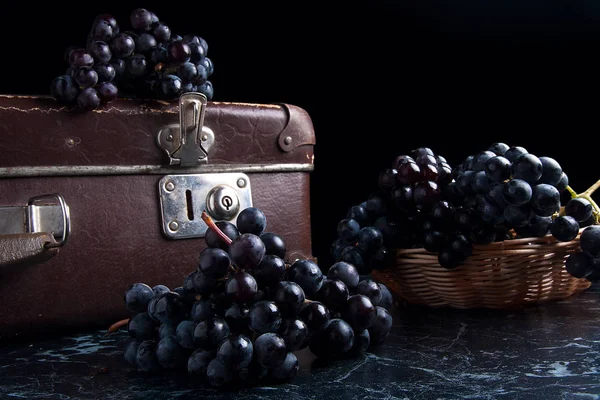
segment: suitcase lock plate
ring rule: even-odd
[[[201,218],[202,211],[206,211],[215,221],[229,221],[234,223],[239,213],[244,209],[252,206],[252,200],[250,180],[245,173],[216,173],[212,174],[193,174],[167,175],[159,180],[159,191],[163,232],[169,239],[179,239],[204,237],[208,227]]]
[[[192,92],[180,95],[179,104],[179,123],[165,126],[158,132],[157,142],[158,146],[164,150],[169,157],[169,165],[178,165],[182,167],[192,167],[202,163],[208,163],[208,152],[215,139],[214,132],[209,128],[204,125],[204,117],[207,100],[206,96],[200,93]]]

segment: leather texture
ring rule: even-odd
[[[53,236],[49,233],[41,232],[43,233],[35,233],[0,235],[0,267],[18,264],[27,265],[39,263],[49,260],[58,253],[59,248],[45,248],[46,243],[55,243]]]
[[[130,100],[116,100],[109,107],[84,113],[69,110],[58,105],[52,98],[0,95],[0,150],[2,154],[13,153],[0,161],[0,167],[34,166],[151,165],[168,165],[168,156],[157,144],[158,133],[162,127],[179,123],[178,107],[155,102],[142,102]],[[304,110],[292,105],[208,102],[206,110],[204,125],[212,129],[216,139],[208,154],[209,164],[255,164],[312,163],[315,139],[312,121]],[[288,136],[294,139],[284,152],[277,142],[284,130],[285,134],[281,140]]]
[[[0,178],[0,205],[21,204],[31,197],[46,193],[60,193],[70,207],[71,235],[67,244],[60,249],[60,255],[43,263],[7,271],[0,269],[0,339],[36,336],[45,333],[109,327],[115,321],[129,316],[123,303],[124,293],[131,283],[144,282],[150,285],[164,284],[174,288],[182,285],[185,277],[197,267],[198,256],[206,246],[203,238],[173,240],[163,236],[158,184],[163,175],[139,174],[139,175],[24,177]],[[157,134],[162,126],[178,122],[177,110],[171,106],[117,100],[111,107],[78,114],[59,107],[51,99],[26,97],[0,96],[0,167],[31,165],[167,165],[166,155],[156,144]],[[292,106],[219,103],[208,103],[205,122],[215,132],[216,142],[209,154],[209,164],[312,163],[314,135],[312,124],[307,114]],[[262,209],[267,216],[267,230],[281,235],[287,243],[287,260],[312,257],[310,209],[310,172],[246,172],[250,179],[253,205]],[[278,145],[278,138],[283,131],[300,141],[295,148],[285,151]],[[289,118],[301,119],[290,122]]]

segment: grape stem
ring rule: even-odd
[[[568,185],[566,189],[570,194],[572,198],[582,198],[590,202],[591,206],[592,205],[595,222],[597,225],[600,221],[600,208],[596,202],[591,197],[594,192],[600,188],[600,180],[599,180],[582,193],[578,194]]]
[[[201,215],[202,220],[207,224],[209,228],[215,232],[227,245],[231,245],[232,241],[215,223],[211,217],[205,212],[207,211],[203,211]]]
[[[129,323],[129,319],[123,319],[111,325],[108,329],[106,335],[110,334],[115,332],[122,327],[127,325]]]

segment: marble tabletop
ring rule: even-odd
[[[394,325],[388,341],[363,356],[323,367],[308,351],[300,356],[301,368],[296,378],[289,383],[224,392],[209,387],[186,376],[175,375],[145,376],[132,370],[123,359],[123,347],[128,334],[121,332],[106,336],[104,331],[87,332],[58,339],[0,346],[0,399],[142,399],[149,400],[172,399],[198,399],[208,396],[212,399],[332,399],[412,399],[600,399],[600,287],[595,285],[577,297],[514,311],[432,309],[415,306],[397,308],[394,312]]]

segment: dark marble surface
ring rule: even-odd
[[[414,306],[395,310],[394,327],[386,343],[372,350],[363,357],[341,361],[326,367],[316,365],[309,352],[302,355],[302,367],[297,377],[289,383],[224,393],[184,376],[144,376],[130,369],[121,355],[127,334],[119,333],[108,336],[98,331],[53,340],[0,346],[0,399],[139,399],[152,400],[167,399],[234,398],[238,400],[255,399],[362,399],[600,399],[600,289],[596,285],[577,297],[517,311],[486,311],[436,310]]]

